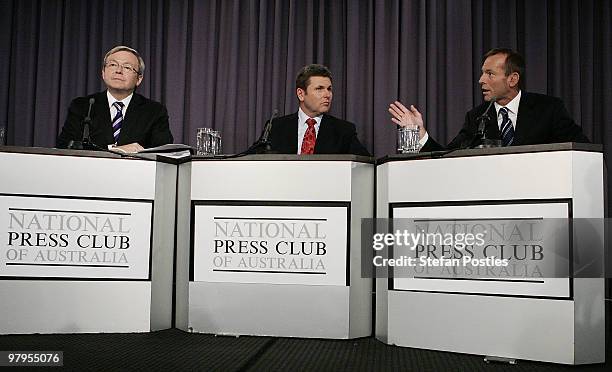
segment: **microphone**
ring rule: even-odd
[[[91,111],[92,107],[95,102],[95,98],[91,97],[90,99],[89,97],[89,104],[87,116],[84,118],[83,123],[83,133],[82,142],[85,143],[90,143],[90,133],[91,115]]]
[[[473,142],[476,142],[478,148],[493,147],[497,147],[500,145],[496,145],[494,140],[490,140],[486,138],[486,127],[490,120],[488,113],[489,111],[496,101],[497,97],[494,96],[490,98],[490,102],[486,109],[476,120],[478,124],[478,129]]]
[[[496,97],[491,97],[490,103],[489,104],[486,109],[476,120],[479,124],[477,133],[480,137],[484,138],[485,134],[485,127],[488,122],[490,118],[489,119],[488,113],[490,109],[496,101]]]
[[[272,114],[270,118],[266,123],[263,130],[261,135],[257,141],[245,151],[238,155],[249,154],[261,154],[272,153],[271,147],[271,143],[269,141],[269,136],[271,132],[272,128],[273,120],[278,116],[279,112],[277,109],[274,109]]]
[[[274,109],[272,114],[270,118],[266,123],[259,139],[255,142],[246,150],[237,154],[221,156],[219,157],[223,159],[237,158],[252,154],[271,154],[278,153],[278,151],[271,151],[271,144],[269,141],[269,136],[271,132],[274,119],[278,116],[279,112],[277,109]]]
[[[101,148],[92,142],[91,143],[90,135],[91,113],[92,107],[95,102],[95,98],[91,97],[89,99],[89,105],[87,115],[82,121],[83,125],[83,132],[81,141],[70,140],[67,147],[68,149],[85,150],[98,150],[105,151],[105,149]]]
[[[272,124],[273,120],[277,117],[279,112],[278,109],[274,109],[272,114],[269,120],[266,124],[262,135],[260,141],[261,142],[269,145],[269,141],[268,139],[272,128]]]

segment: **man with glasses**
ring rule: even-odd
[[[94,147],[114,149],[129,153],[134,153],[149,147],[154,147],[174,142],[169,127],[167,110],[163,104],[150,100],[133,91],[141,84],[145,67],[144,62],[137,51],[126,46],[117,46],[108,51],[103,59],[102,77],[108,90],[84,97],[76,98],[71,102],[66,120],[57,141],[57,148],[69,148],[71,144],[82,140],[84,136],[84,121],[91,105],[89,136],[89,141]]]

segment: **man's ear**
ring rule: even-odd
[[[299,101],[302,102],[304,101],[304,95],[307,93],[301,88],[297,88],[296,90],[296,94],[298,98]]]
[[[520,75],[516,72],[512,72],[508,77],[508,83],[511,88],[513,88],[517,87],[520,79]]]

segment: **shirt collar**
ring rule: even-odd
[[[496,101],[495,105],[496,113],[500,114],[499,113],[499,109],[502,107],[506,107],[509,111],[515,115],[519,114],[518,113],[518,110],[521,97],[521,90],[519,90],[518,94],[507,104],[504,106],[499,105]]]
[[[298,121],[299,125],[307,125],[306,122],[307,119],[310,118],[309,116],[304,113],[300,107],[298,110]],[[317,128],[320,124],[322,119],[322,114],[318,116],[313,118],[314,119],[317,121],[316,126]]]
[[[116,99],[107,89],[107,97],[109,105],[109,108],[112,107],[113,103],[116,102],[121,102],[124,104],[124,108],[127,108],[133,96],[133,92],[128,96],[125,98],[121,100]],[[123,110],[124,113],[127,110]]]

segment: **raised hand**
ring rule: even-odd
[[[410,126],[418,126],[419,130],[419,134],[420,138],[424,137],[426,132],[421,114],[414,105],[410,105],[410,109],[406,108],[401,102],[397,101],[391,103],[388,110],[392,117],[392,122],[403,127]]]

